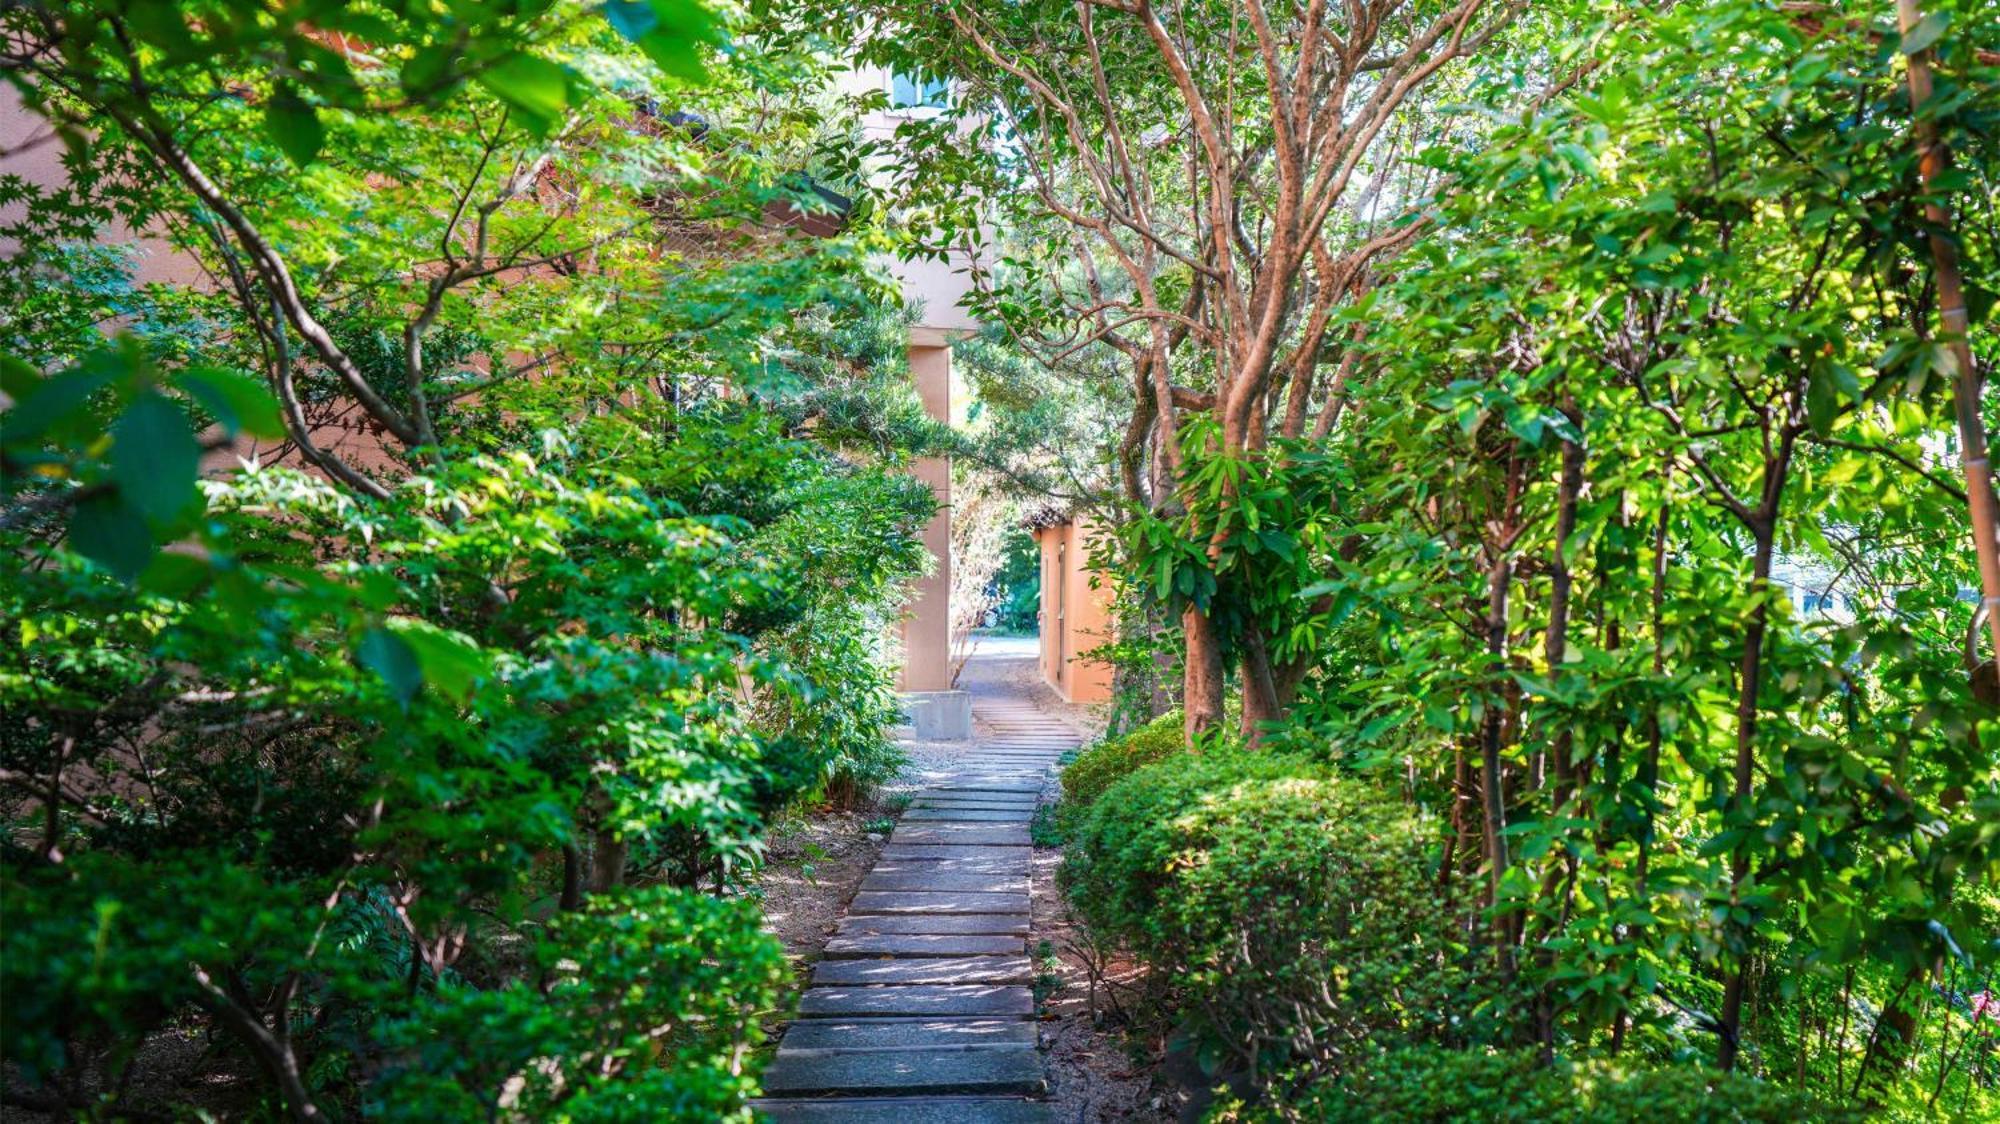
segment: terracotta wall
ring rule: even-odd
[[[1112,638],[1108,589],[1092,588],[1088,558],[1091,527],[1086,519],[1045,526],[1035,532],[1041,556],[1039,638],[1042,677],[1067,701],[1082,703],[1107,701],[1111,698],[1112,668],[1086,654]]]

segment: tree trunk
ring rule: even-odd
[[[1183,691],[1184,733],[1191,746],[1198,735],[1221,724],[1224,716],[1224,668],[1219,638],[1211,620],[1201,609],[1190,605],[1183,613],[1184,653],[1184,686]]]
[[[1969,343],[1969,322],[1956,243],[1951,236],[1951,216],[1940,203],[1930,201],[1925,207],[1929,244],[1932,252],[1943,340],[1954,367],[1954,404],[1960,442],[1960,453],[1988,628],[1995,647],[1990,662],[2000,663],[2000,536],[2000,505],[1996,503],[1980,406],[1982,383]],[[1949,151],[1938,136],[1934,124],[1919,115],[1931,93],[1930,48],[1909,57],[1908,77],[1919,155],[1919,178],[1926,187],[1947,167]],[[1915,0],[1897,0],[1900,29],[1906,36],[1923,18]]]
[[[1766,513],[1753,527],[1755,550],[1751,591],[1754,601],[1746,626],[1740,666],[1737,711],[1737,743],[1731,804],[1744,815],[1752,798],[1758,714],[1757,709],[1763,646],[1768,627],[1768,600],[1774,548],[1774,520]],[[1722,1032],[1717,1063],[1726,1071],[1734,1068],[1739,1055],[1743,1007],[1752,963],[1747,947],[1726,985],[1720,1023]],[[1739,845],[1731,864],[1731,899],[1736,900],[1750,872],[1749,850]]]
[[[1252,625],[1246,631],[1241,671],[1242,687],[1241,731],[1246,743],[1254,747],[1262,742],[1265,725],[1282,720],[1286,701],[1280,697],[1279,677],[1271,662],[1264,632],[1260,626]]]
[[[1503,548],[1497,546],[1488,571],[1488,597],[1486,623],[1486,647],[1493,697],[1489,699],[1482,719],[1480,777],[1483,805],[1483,833],[1488,869],[1488,903],[1495,908],[1495,939],[1503,972],[1511,978],[1515,971],[1510,928],[1497,914],[1502,884],[1509,862],[1505,830],[1505,808],[1500,757],[1504,730],[1501,680],[1506,670],[1508,629],[1507,612],[1513,564]]]
[[[1560,676],[1565,657],[1573,580],[1566,551],[1576,523],[1578,502],[1583,483],[1584,449],[1579,440],[1564,441],[1558,492],[1558,508],[1551,564],[1551,584],[1544,652],[1551,684]],[[1554,806],[1559,810],[1568,802],[1576,787],[1574,770],[1570,758],[1573,740],[1566,722],[1550,740],[1549,751],[1554,777]]]

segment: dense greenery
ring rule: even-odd
[[[2000,16],[1981,0],[1878,11],[1720,0],[1685,4],[1371,4],[1368,19],[1228,2],[1120,10],[964,4],[920,43],[874,42],[882,58],[932,59],[1001,113],[999,159],[939,140],[930,154],[1009,214],[988,296],[1024,349],[1084,378],[1125,380],[1131,426],[1099,453],[1117,478],[1127,638],[1173,656],[1191,738],[1240,705],[1242,740],[1333,768],[1367,805],[1407,809],[1425,840],[1410,889],[1449,919],[1428,961],[1483,1024],[1441,1044],[1476,1051],[1528,1049],[1541,1065],[1647,1067],[1696,1059],[1894,1114],[1995,1112],[1991,1022],[1978,1009],[2000,960],[2000,775],[1993,755],[1995,683],[1975,555],[1994,553],[1981,373],[1992,361]],[[1237,782],[1213,775],[1197,798],[1187,768],[1141,771],[1085,812],[1071,861],[1076,907],[1105,935],[1183,986],[1163,997],[1184,1018],[1208,1011],[1201,975],[1172,941],[1184,898],[1131,888],[1223,861],[1215,842],[1141,843],[1228,804]],[[1272,815],[1265,844],[1332,878],[1362,853],[1305,846],[1339,838],[1344,809],[1319,813],[1319,835]],[[1341,930],[1332,924],[1257,950],[1274,971]],[[1281,1064],[1256,1073],[1270,1104],[1308,1095]],[[1306,1071],[1343,1064],[1332,1042],[1284,1045]]]
[[[985,510],[969,597],[988,598],[1019,518],[1088,512],[1120,611],[1118,736],[1082,753],[1065,779],[1063,880],[1092,948],[1148,969],[1127,1024],[1230,1118],[1746,1120],[2000,1115],[1994,974],[2000,955],[2000,546],[1985,450],[2000,258],[2000,5],[1984,0],[1860,7],[1773,0],[1378,0],[1276,7],[1253,0],[700,5],[697,1],[31,0],[0,12],[0,68],[61,156],[60,183],[1,177],[3,380],[0,655],[0,1036],[11,1098],[98,1118],[133,1114],[177,1041],[214,1039],[218,1115],[741,1119],[761,1017],[782,995],[783,961],[746,894],[769,816],[811,801],[854,802],[896,769],[887,625],[922,560],[931,493],[900,473],[912,453],[955,455],[965,509]],[[956,354],[977,401],[959,434],[929,423],[903,376],[910,318],[870,263],[889,251],[959,263],[970,248],[982,332]],[[950,104],[871,131],[837,79],[850,57],[951,86]]]
[[[886,626],[924,558],[917,532],[935,504],[889,444],[804,437],[845,387],[896,402],[901,348],[848,345],[902,319],[860,264],[875,231],[857,201],[844,231],[817,238],[790,233],[793,217],[828,205],[811,185],[849,175],[850,113],[826,97],[822,46],[793,27],[669,1],[646,5],[465,5],[47,4],[8,9],[8,78],[65,147],[66,183],[5,182],[11,202],[5,429],[4,760],[0,1043],[12,1098],[98,1117],[154,1110],[175,1040],[200,1029],[221,1043],[210,1113],[428,1119],[745,1119],[761,1022],[782,997],[786,965],[745,890],[773,812],[827,796],[853,800],[896,768]],[[88,244],[114,218],[160,237],[150,246]],[[139,283],[140,271],[175,262],[183,284]],[[812,358],[846,347],[837,371]]]

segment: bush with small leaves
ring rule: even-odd
[[[1130,950],[1173,986],[1172,1001],[1197,1039],[1204,1070],[1242,1074],[1255,1086],[1280,1073],[1337,1069],[1389,1042],[1420,1039],[1462,1027],[1481,982],[1470,972],[1434,885],[1436,865],[1417,823],[1393,798],[1356,779],[1342,779],[1301,758],[1224,748],[1140,769],[1107,789],[1079,819],[1058,877],[1079,915],[1095,933]]]
[[[1061,776],[1064,803],[1080,814],[1113,784],[1137,770],[1185,751],[1181,711],[1172,711],[1120,736],[1105,739],[1086,748],[1062,769]]]
[[[1436,1124],[1630,1124],[1634,1121],[1671,1121],[1677,1124],[1784,1124],[1862,1120],[1860,1112],[1831,1105],[1811,1093],[1692,1064],[1625,1062],[1599,1059],[1543,1065],[1532,1052],[1418,1046],[1383,1052],[1340,1080],[1318,1082],[1290,1097],[1275,1097],[1253,1107],[1238,1101],[1217,1107],[1208,1117],[1211,1122],[1304,1121],[1314,1124],[1373,1124],[1378,1121],[1424,1121]]]

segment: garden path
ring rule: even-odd
[[[1014,675],[973,681],[975,740],[950,761],[932,761],[916,775],[920,786],[829,943],[763,1081],[768,1096],[757,1107],[779,1124],[1041,1124],[1051,1121],[1044,1060],[1038,1046],[1030,939],[1031,820],[1044,783],[1062,753],[1080,743],[1078,731],[1038,705],[1035,688]]]

